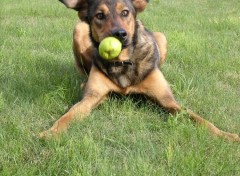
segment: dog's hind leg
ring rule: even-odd
[[[139,85],[138,84],[137,90],[147,95],[157,102],[159,104],[165,108],[171,113],[173,114],[179,112],[183,109],[184,110],[175,100],[171,90],[167,82],[162,74],[160,70],[156,69]],[[226,132],[223,131],[219,129],[214,125],[210,122],[204,119],[190,110],[186,110],[190,118],[199,124],[207,127],[209,131],[213,134],[217,136],[219,136],[231,141],[240,142],[240,139],[238,135]]]
[[[80,72],[83,72],[88,74],[91,68],[92,64],[92,55],[94,48],[92,45],[91,38],[90,40],[89,33],[89,25],[85,22],[79,22],[75,27],[73,34],[73,52],[75,57],[76,65]]]
[[[52,136],[55,136],[60,133],[67,130],[67,129],[69,125],[74,119],[79,120],[87,116],[91,111],[91,110],[104,100],[109,92],[117,88],[114,84],[99,71],[93,67],[91,70],[88,81],[85,88],[85,92],[82,100],[74,105],[69,111],[56,121],[50,129],[41,133],[40,132],[40,137],[43,138],[48,138]]]
[[[154,32],[153,34],[159,48],[160,52],[160,65],[162,65],[166,58],[167,54],[167,40],[164,34],[160,32]]]

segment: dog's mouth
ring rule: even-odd
[[[120,28],[121,29],[116,29],[111,31],[107,34],[104,36],[102,40],[107,37],[114,37],[120,41],[122,45],[122,50],[125,49],[130,46],[132,42],[131,43],[131,39],[128,33],[124,29]]]
[[[122,46],[122,50],[128,48],[130,45],[131,47],[132,42],[128,39],[122,40],[112,35],[110,35],[105,37],[99,42],[98,46],[100,44],[102,40],[108,37],[114,37],[119,40]]]
[[[132,45],[131,40],[125,39],[127,40],[120,40],[114,36],[110,35],[109,35],[105,37],[104,38],[104,39],[100,41],[100,42],[97,48],[98,50],[99,55],[102,59],[103,62],[106,63],[110,64],[112,66],[117,66],[115,67],[121,66],[132,65],[132,62],[128,61],[129,59],[128,54],[125,54],[129,52],[128,50],[129,46],[131,46]],[[121,50],[116,48],[116,44],[117,43],[113,44],[112,48],[110,45],[110,48],[105,50],[104,47],[104,46],[108,46],[103,43],[100,43],[105,39],[109,37],[111,37],[117,39],[121,44]],[[111,38],[110,40],[112,40]]]
[[[131,45],[131,42],[130,42],[127,40],[123,42],[119,41],[122,43],[122,50],[125,49]]]

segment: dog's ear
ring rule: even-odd
[[[58,0],[61,2],[68,8],[74,9],[74,10],[78,11],[78,14],[81,20],[86,21],[87,17],[87,11],[88,5],[87,0]]]
[[[149,1],[150,0],[132,0],[133,5],[137,11],[138,12],[142,12],[146,7]]]
[[[84,8],[85,4],[87,4],[86,0],[58,0],[61,2],[68,8],[74,9],[78,11],[80,9]]]

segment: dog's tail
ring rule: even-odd
[[[204,119],[195,113],[188,109],[186,109],[187,112],[191,119],[198,123],[199,124],[207,127],[210,132],[214,135],[221,137],[222,137],[227,140],[230,141],[236,142],[240,142],[240,137],[236,134],[223,131],[218,128],[213,124],[207,120],[205,119]]]

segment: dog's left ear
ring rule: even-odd
[[[146,7],[149,1],[150,0],[132,0],[133,5],[137,11],[138,12],[142,12]]]

